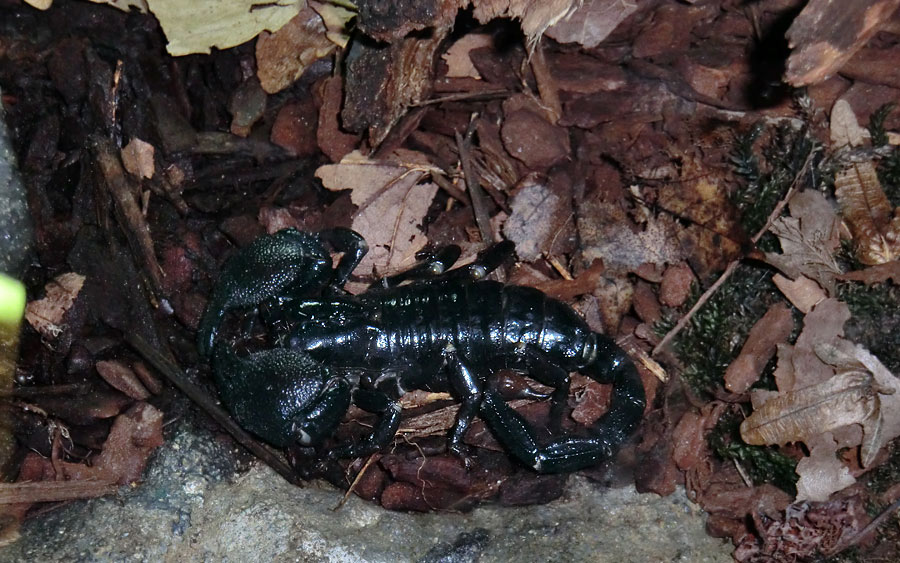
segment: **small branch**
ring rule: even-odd
[[[705,291],[694,305],[662,339],[651,352],[651,356],[655,356],[669,344],[683,329],[697,312],[733,273],[743,257],[731,262],[715,283]],[[793,196],[801,179],[806,173],[811,162],[813,152],[811,151],[801,168],[795,176],[785,195],[778,203],[768,217],[766,223],[750,240],[755,245],[759,240],[770,228],[773,223],[780,215]]]
[[[107,481],[87,480],[75,480],[71,481],[50,481],[7,483],[0,483],[0,506],[10,504],[67,501],[72,500],[94,498],[116,493],[119,488],[118,484]]]
[[[302,482],[292,468],[273,452],[259,442],[237,425],[225,411],[215,403],[203,389],[191,382],[183,372],[170,360],[136,334],[129,334],[124,338],[143,358],[165,376],[180,390],[198,405],[239,443],[254,455],[263,461],[289,482],[302,487]]]
[[[471,139],[474,128],[474,118],[466,134],[465,138],[457,131],[455,136],[464,177],[471,201],[477,225],[482,238],[482,242],[486,245],[491,243],[492,237],[489,214],[487,209],[486,196],[472,165],[470,153]]]

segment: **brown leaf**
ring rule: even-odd
[[[873,416],[879,416],[879,399],[870,374],[860,371],[838,373],[827,381],[812,386],[781,393],[758,408],[741,424],[740,431],[744,442],[753,445],[785,444],[798,441],[805,441],[811,437],[851,424],[860,423]]]
[[[742,393],[749,389],[751,385],[757,381],[766,365],[776,350],[776,345],[786,341],[793,329],[793,321],[790,309],[782,303],[773,304],[763,317],[752,328],[738,356],[728,367],[725,374],[725,387],[730,391],[736,393]]]
[[[351,201],[359,207],[354,215],[351,227],[362,235],[368,241],[370,249],[357,270],[366,274],[376,271],[380,276],[407,268],[416,262],[415,254],[424,247],[427,239],[420,227],[438,187],[432,183],[418,184],[431,168],[423,162],[411,162],[411,158],[422,158],[416,153],[404,156],[406,162],[370,161],[353,152],[339,164],[321,166],[315,173],[327,188],[333,190],[351,189]]]
[[[133,175],[141,179],[153,177],[155,170],[154,156],[155,150],[154,146],[138,138],[134,138],[121,150],[121,156],[124,168]]]
[[[96,367],[97,371],[105,381],[115,388],[132,398],[138,400],[143,400],[149,397],[150,394],[132,369],[121,362],[113,360],[97,362]]]
[[[882,264],[900,258],[900,208],[893,210],[882,188],[873,164],[868,161],[853,164],[837,173],[835,177],[835,194],[841,208],[842,214],[858,246],[857,256],[861,263],[868,265]]]
[[[309,65],[332,52],[337,46],[326,37],[326,28],[320,15],[303,1],[303,7],[287,24],[274,33],[261,32],[256,44],[257,75],[264,91],[271,94],[281,91],[298,79]]]
[[[47,340],[52,340],[65,330],[63,319],[67,311],[71,308],[83,285],[85,277],[79,274],[71,272],[59,275],[45,286],[45,298],[26,304],[25,319]]]
[[[778,274],[773,275],[773,281],[778,288],[793,305],[804,314],[809,313],[815,305],[827,298],[827,296],[821,286],[806,276],[800,275],[795,281]]]
[[[797,279],[802,274],[818,282],[831,294],[835,292],[834,277],[842,273],[834,257],[834,253],[839,245],[837,218],[831,206],[819,191],[808,190],[793,195],[789,204],[791,217],[781,217],[773,223],[771,231],[778,236],[783,252],[782,254],[766,253],[765,260],[793,279]]]
[[[890,279],[896,284],[900,284],[900,260],[895,259],[889,262],[878,264],[862,270],[847,273],[840,276],[842,280],[860,281],[868,285],[882,283]]]

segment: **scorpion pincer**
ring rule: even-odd
[[[223,402],[243,427],[276,446],[321,446],[334,432],[351,404],[379,416],[370,436],[360,441],[338,444],[326,453],[333,458],[366,456],[390,444],[399,426],[401,413],[397,398],[407,390],[449,391],[461,404],[449,437],[449,450],[468,463],[463,438],[475,416],[482,418],[506,451],[541,474],[574,471],[608,460],[639,425],[645,406],[644,390],[634,364],[610,337],[593,332],[569,306],[532,288],[500,284],[483,278],[513,252],[509,241],[489,247],[469,266],[448,270],[459,256],[459,247],[448,247],[427,261],[356,296],[347,294],[341,287],[367,250],[363,237],[345,228],[312,235],[288,229],[260,238],[227,261],[200,326],[198,347],[204,356],[213,355],[213,370]],[[551,420],[559,420],[569,392],[570,372],[576,371],[613,387],[608,412],[588,428],[587,436],[565,436],[540,445],[530,424],[517,413],[491,384],[489,376],[500,367],[518,369],[551,388]],[[264,315],[275,347],[241,357],[215,335],[227,309],[264,304]],[[333,271],[324,242],[345,253]]]

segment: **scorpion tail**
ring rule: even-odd
[[[635,431],[642,417],[646,402],[644,390],[635,366],[623,351],[605,336],[598,335],[601,363],[595,362],[584,369],[585,374],[603,383],[613,384],[609,411],[592,425],[588,437],[573,437],[560,439],[543,446],[538,445],[533,431],[527,421],[507,404],[496,391],[486,389],[479,414],[487,423],[496,437],[518,459],[540,473],[558,473],[575,471],[589,467],[613,457],[617,448]]]

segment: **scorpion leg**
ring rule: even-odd
[[[528,346],[525,350],[526,365],[528,366],[528,374],[538,381],[555,389],[550,396],[551,402],[550,421],[552,433],[558,433],[569,394],[571,381],[567,371],[549,360],[546,353],[536,347]]]
[[[361,388],[355,388],[352,397],[353,404],[365,411],[378,414],[380,418],[371,435],[361,441],[335,447],[327,454],[332,458],[363,457],[376,452],[388,445],[396,433],[400,423],[401,415],[401,408],[398,402],[392,400],[385,394],[379,391]]]
[[[457,245],[450,245],[440,249],[427,259],[419,263],[407,270],[392,276],[386,277],[376,281],[371,285],[374,287],[382,287],[386,288],[395,287],[406,281],[413,281],[433,278],[442,274],[449,270],[455,263],[458,259],[461,253],[461,248]]]
[[[642,384],[633,364],[611,340],[603,338],[600,343],[610,353],[604,356],[604,365],[587,366],[592,370],[602,372],[603,380],[613,385],[609,411],[589,428],[589,437],[573,437],[556,440],[542,447],[538,444],[533,431],[526,420],[513,409],[494,391],[489,389],[484,391],[479,414],[486,422],[499,442],[514,456],[540,473],[572,472],[612,458],[617,447],[626,440],[639,423],[645,406],[645,398]],[[589,373],[593,378],[598,379],[598,373]]]
[[[452,347],[448,346],[444,353],[450,372],[449,381],[454,392],[461,404],[457,414],[450,436],[448,450],[460,459],[468,469],[471,465],[471,461],[467,454],[467,449],[463,441],[473,419],[480,409],[484,391],[484,384],[461,359],[459,355]]]
[[[510,241],[503,241],[492,245],[481,251],[473,262],[465,266],[447,272],[441,279],[454,280],[479,281],[485,278],[513,254],[515,247],[514,243]]]

